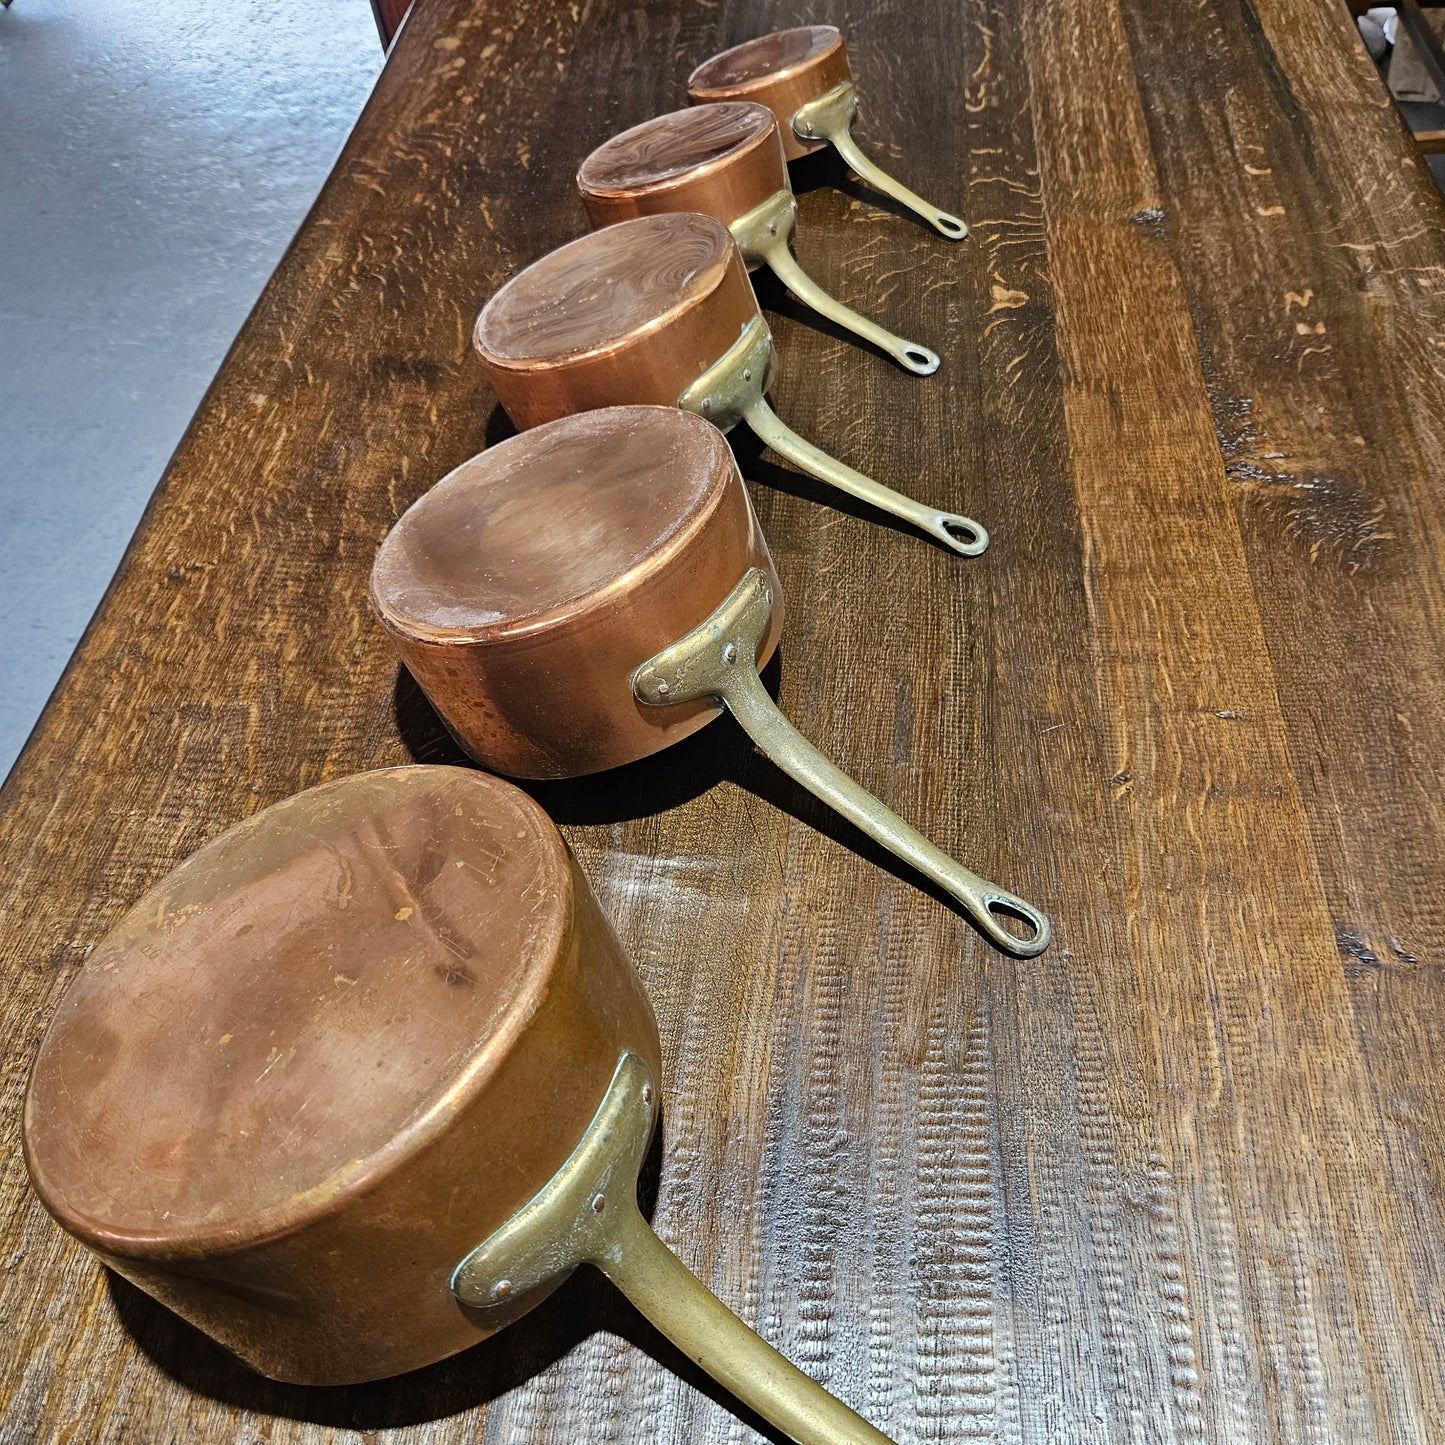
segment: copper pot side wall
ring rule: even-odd
[[[608,346],[582,355],[542,357],[520,361],[498,355],[485,344],[480,319],[473,342],[497,396],[513,422],[522,430],[578,412],[616,405],[642,404],[672,406],[691,382],[719,359],[760,312],[742,257],[735,244],[714,285],[704,294],[690,297],[651,325],[637,329]]]
[[[799,31],[785,31],[762,37],[714,57],[697,67],[687,79],[688,98],[695,104],[744,99],[767,106],[775,115],[787,161],[798,159],[826,142],[802,143],[792,129],[791,118],[801,106],[824,95],[839,84],[852,78],[843,37],[832,27],[801,27]],[[832,31],[829,41],[820,51],[798,62],[788,62],[786,43],[791,36],[804,32]]]
[[[710,215],[727,226],[782,190],[790,190],[782,138],[775,120],[774,124],[720,158],[680,176],[652,184],[612,188],[592,183],[586,162],[577,174],[577,185],[593,226],[601,227],[638,216],[665,212],[690,211]]]
[[[688,543],[660,565],[639,572],[626,589],[600,598],[597,604],[537,633],[487,641],[422,637],[401,628],[372,598],[406,665],[460,745],[482,765],[514,778],[558,778],[589,774],[639,760],[693,734],[716,716],[719,708],[701,701],[661,709],[640,703],[631,692],[634,669],[703,621],[727,596],[751,566],[767,573],[776,600],[770,629],[757,661],[761,667],[777,646],[782,628],[781,585],[741,478],[730,463],[729,476]]]
[[[354,1383],[404,1373],[465,1349],[490,1333],[472,1322],[450,1294],[449,1278],[461,1259],[532,1197],[562,1164],[590,1122],[624,1048],[639,1052],[660,1079],[660,1051],[651,1006],[580,870],[569,857],[570,917],[548,987],[499,1068],[445,1131],[364,1193],[340,1199],[323,1216],[277,1239],[232,1253],[145,1260],[97,1250],[111,1267],[233,1352],[251,1368],[276,1379],[311,1385]]]

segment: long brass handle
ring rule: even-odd
[[[970,517],[940,510],[910,499],[849,467],[803,440],[777,417],[765,401],[764,388],[772,358],[771,336],[763,317],[757,316],[745,326],[729,350],[679,394],[677,406],[701,415],[725,431],[745,420],[766,443],[815,477],[919,528],[959,555],[974,556],[988,548],[988,532]]]
[[[710,1293],[658,1239],[637,1208],[637,1179],[657,1118],[657,1094],[649,1066],[636,1053],[625,1051],[591,1123],[567,1160],[536,1196],[472,1251],[455,1270],[451,1287],[459,1303],[482,1325],[495,1329],[510,1323],[584,1262],[602,1271],[667,1338],[751,1409],[803,1445],[892,1445],[889,1439],[785,1359]]]
[[[933,507],[903,495],[852,468],[806,441],[780,419],[760,392],[743,407],[743,419],[768,446],[815,477],[887,513],[901,518],[928,534],[959,555],[974,556],[985,551],[989,543],[988,531],[972,518]]]
[[[962,219],[933,205],[880,168],[860,150],[852,136],[851,125],[857,110],[856,92],[851,82],[845,81],[823,96],[801,107],[790,119],[794,132],[804,143],[815,143],[821,140],[831,143],[846,163],[867,183],[911,209],[949,240],[962,240],[968,233],[968,227]]]
[[[620,1213],[607,1248],[591,1260],[671,1342],[741,1401],[801,1445],[891,1445],[889,1438],[799,1370],[710,1293],[657,1237],[633,1203]]]
[[[715,698],[730,710],[760,749],[794,779],[877,842],[951,894],[997,947],[1018,956],[1033,957],[1048,947],[1052,931],[1048,918],[1028,902],[985,880],[950,857],[835,766],[793,727],[766,692],[755,664],[771,615],[771,592],[765,575],[754,567],[704,623],[639,667],[632,677],[633,693],[646,704],[669,705],[705,697]],[[1034,932],[1022,939],[1002,925],[998,913],[1022,918]]]
[[[846,163],[864,180],[878,190],[903,204],[927,221],[946,238],[957,241],[965,238],[968,232],[967,224],[962,219],[936,207],[876,165],[857,145],[849,128],[845,127],[828,138]]]
[[[833,322],[878,347],[906,369],[918,375],[930,375],[938,369],[941,358],[929,348],[903,338],[859,314],[828,293],[803,270],[790,249],[796,221],[796,205],[790,190],[781,190],[733,222],[730,229],[749,264],[764,263],[799,300]]]
[[[934,374],[939,368],[941,358],[931,349],[903,338],[864,317],[823,290],[802,268],[785,241],[772,245],[764,254],[764,259],[779,279],[797,298],[822,315],[881,349],[907,370],[921,376]]]

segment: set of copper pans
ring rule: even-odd
[[[657,1239],[638,1210],[636,1182],[658,1115],[661,1073],[657,1025],[641,985],[563,839],[535,801],[502,778],[568,778],[618,767],[665,749],[728,710],[778,766],[949,894],[998,948],[1031,957],[1050,941],[1045,915],[952,860],[827,760],[788,724],[758,676],[783,632],[783,589],[724,432],[739,421],[812,473],[971,556],[988,544],[979,524],[901,496],[801,441],[764,400],[773,347],[748,272],[768,264],[797,296],[921,375],[939,359],[832,300],[797,266],[787,160],[831,142],[855,170],[957,240],[966,228],[875,169],[850,136],[857,98],[840,34],[811,26],[750,41],[699,66],[688,83],[696,107],[637,126],[591,153],[577,176],[596,231],[540,259],[491,298],[476,324],[476,349],[519,433],[445,476],[400,518],[374,561],[371,603],[402,658],[460,744],[486,770],[412,765],[317,786],[254,816],[204,846],[142,898],[97,947],[57,1011],[33,1067],[23,1120],[26,1158],[35,1190],[58,1222],[113,1268],[268,1376],[311,1385],[344,1384],[399,1374],[462,1350],[526,1313],[584,1262],[602,1271],[678,1346],[771,1425],[800,1442],[885,1442],[886,1437],[786,1361],[712,1296]]]

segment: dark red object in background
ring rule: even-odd
[[[384,47],[388,47],[411,6],[411,0],[372,0],[372,8],[382,42]]]

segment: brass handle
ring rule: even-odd
[[[712,1295],[655,1235],[633,1203],[618,1212],[607,1248],[591,1260],[669,1340],[730,1392],[801,1445],[891,1445],[891,1440],[793,1365]]]
[[[890,1440],[790,1363],[712,1295],[660,1241],[637,1209],[636,1182],[656,1120],[656,1091],[649,1068],[637,1054],[624,1052],[592,1122],[568,1159],[538,1194],[458,1264],[451,1287],[460,1304],[482,1324],[498,1329],[522,1313],[583,1262],[602,1271],[668,1339],[755,1412],[803,1445],[893,1445]]]
[[[921,376],[934,374],[940,366],[940,357],[931,349],[898,336],[854,311],[822,289],[800,266],[786,242],[782,240],[762,254],[768,265],[790,291],[812,309],[881,349],[908,371]]]
[[[703,416],[724,431],[743,420],[771,447],[815,477],[919,528],[959,555],[975,556],[987,549],[989,538],[985,528],[969,517],[940,510],[904,496],[840,462],[804,440],[783,423],[766,403],[763,389],[771,362],[771,336],[761,316],[749,322],[730,349],[680,394],[677,406]]]
[[[1028,902],[979,877],[943,852],[834,765],[797,732],[769,696],[758,675],[756,659],[771,617],[771,592],[765,575],[754,567],[704,623],[639,667],[632,677],[633,692],[642,702],[662,706],[711,696],[725,705],[761,750],[794,779],[876,841],[950,893],[998,948],[1025,958],[1039,955],[1050,943],[1051,927],[1048,918]],[[1002,926],[999,913],[1021,917],[1034,931],[1023,939]]]
[[[798,435],[779,418],[760,394],[745,407],[743,417],[755,433],[771,448],[817,478],[919,528],[959,555],[976,556],[988,548],[989,536],[984,526],[969,517],[934,508],[905,496],[842,463]]]
[[[796,204],[790,191],[782,190],[739,218],[729,228],[749,264],[764,263],[799,300],[838,325],[878,347],[906,369],[918,375],[930,375],[938,369],[941,358],[931,349],[907,340],[862,316],[826,292],[803,270],[790,249],[796,220]]]
[[[863,179],[879,191],[902,203],[924,219],[949,240],[962,240],[969,232],[964,220],[934,206],[880,168],[861,151],[851,134],[851,125],[857,111],[856,89],[846,80],[823,96],[801,107],[791,118],[792,128],[800,141],[811,145],[823,140],[831,143],[848,165]]]

